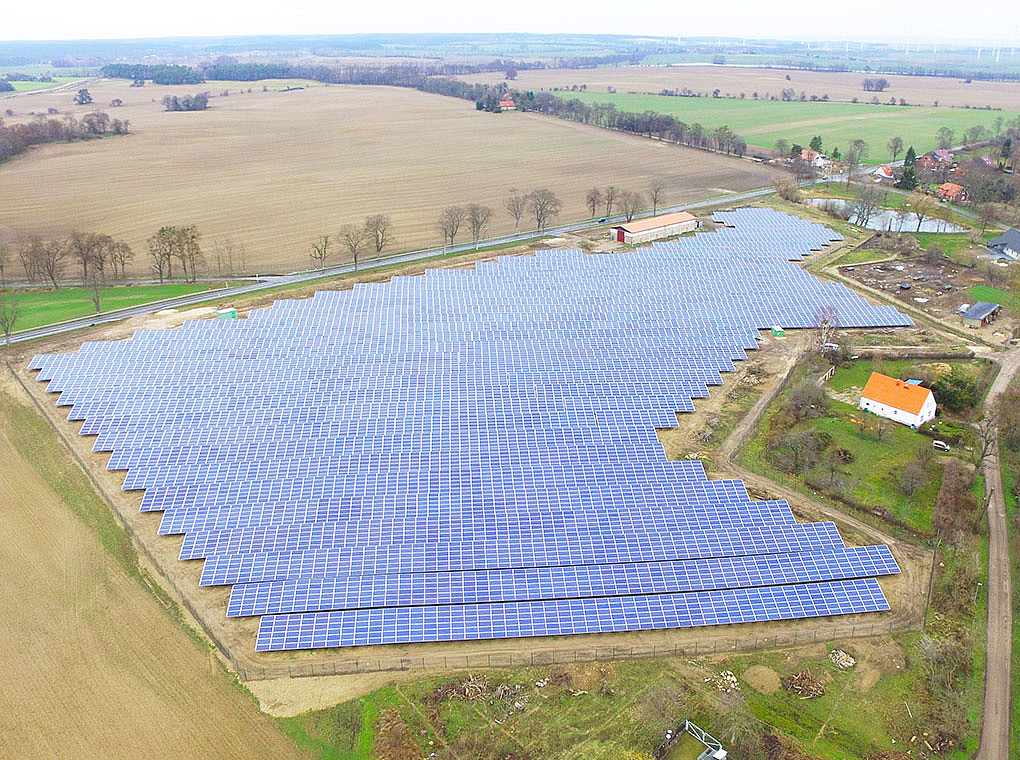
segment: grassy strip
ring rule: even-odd
[[[27,330],[72,319],[96,314],[90,290],[79,287],[65,287],[56,290],[44,289],[26,289],[10,295],[17,303],[21,314],[16,327],[18,331]],[[162,285],[117,286],[103,289],[101,293],[101,313],[213,289],[213,285],[201,283],[174,283]]]

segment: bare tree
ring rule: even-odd
[[[919,231],[925,219],[930,218],[933,214],[936,204],[935,200],[930,196],[920,193],[915,193],[910,197],[909,202],[911,212],[917,217],[917,226],[915,231]]]
[[[0,245],[0,290],[6,289],[6,271],[10,261],[10,248],[5,245]]]
[[[940,149],[944,149],[947,150],[953,147],[954,137],[954,133],[951,128],[944,126],[939,128],[936,134],[936,139]]]
[[[656,178],[650,182],[648,189],[649,193],[649,198],[653,205],[653,215],[657,214],[657,209],[662,199],[666,188],[666,184],[664,180],[660,178]]]
[[[34,282],[40,275],[40,262],[42,258],[43,243],[39,237],[33,235],[19,241],[17,249],[17,256],[25,272],[26,277],[30,282]]]
[[[109,249],[113,242],[109,236],[89,232],[73,231],[67,240],[69,255],[80,265],[83,287],[87,284],[89,272],[92,266],[103,270],[109,253]]]
[[[543,232],[550,220],[559,214],[561,208],[561,201],[552,191],[546,188],[538,188],[529,195],[528,208],[535,220],[537,229]]]
[[[636,213],[638,212],[643,204],[643,198],[640,193],[625,191],[620,194],[619,201],[621,210],[625,216],[627,221],[631,221]]]
[[[850,207],[854,215],[853,220],[858,226],[867,227],[871,219],[880,207],[884,196],[883,191],[877,186],[865,184],[856,188],[854,198],[850,203]]]
[[[59,288],[59,279],[63,272],[63,266],[68,254],[68,242],[61,237],[42,243],[39,262],[39,270],[42,276],[50,281],[54,289]]]
[[[606,188],[603,198],[606,210],[605,214],[607,218],[612,215],[612,211],[618,197],[618,192],[615,186],[611,185]]]
[[[818,348],[820,349],[826,344],[834,343],[836,335],[840,327],[840,322],[838,309],[832,305],[826,305],[817,309],[814,316],[814,326],[817,331]]]
[[[849,186],[855,173],[867,156],[867,143],[861,139],[856,139],[851,142],[846,154],[845,159],[847,166],[847,186]]]
[[[101,305],[102,293],[105,286],[103,275],[98,269],[94,268],[89,271],[85,285],[88,291],[96,313],[101,312]]]
[[[772,185],[778,195],[783,199],[795,203],[799,203],[801,199],[799,186],[795,179],[786,174],[776,174],[771,178]]]
[[[515,225],[514,232],[518,232],[521,219],[527,210],[528,200],[528,196],[521,193],[515,186],[509,190],[503,201],[504,207],[515,221]]]
[[[904,144],[902,138],[898,136],[890,138],[887,147],[892,157],[893,162],[895,162],[899,154],[903,152]]]
[[[19,302],[4,291],[0,291],[0,332],[4,334],[5,344],[9,344],[11,335],[20,316]]]
[[[164,226],[148,239],[147,246],[152,262],[152,269],[158,275],[161,285],[165,280],[172,279],[172,273],[175,239],[175,228],[168,226]]]
[[[197,278],[197,271],[199,266],[204,263],[204,257],[199,243],[200,233],[195,225],[174,228],[175,232],[175,240],[174,253],[181,262],[186,279],[195,282]]]
[[[376,254],[379,254],[388,244],[392,243],[392,222],[389,216],[383,215],[374,215],[366,218],[364,228],[369,241],[374,247]]]
[[[441,213],[438,223],[438,227],[443,236],[444,244],[444,251],[449,246],[453,245],[456,237],[463,223],[467,216],[467,212],[463,207],[457,206],[448,206]]]
[[[477,250],[479,241],[491,218],[493,213],[492,209],[488,207],[472,203],[467,206],[467,216],[476,251]]]
[[[225,269],[227,274],[232,274],[236,272],[245,270],[244,255],[245,251],[243,243],[237,243],[229,237],[224,238],[218,238],[214,241],[213,248],[216,259],[218,273],[222,275]]]
[[[126,264],[134,258],[134,253],[129,244],[123,241],[114,241],[110,250],[109,257],[114,269],[114,276],[115,278],[119,267],[119,275],[122,280],[126,278]]]
[[[333,241],[329,234],[322,234],[311,244],[309,252],[310,258],[317,268],[322,269],[325,265],[326,261],[330,255]]]
[[[359,259],[359,254],[367,239],[365,228],[350,224],[346,224],[340,230],[339,237],[343,244],[351,255],[354,263],[355,271],[357,271]]]
[[[590,217],[595,217],[596,211],[603,203],[603,197],[600,189],[596,187],[591,187],[587,193],[586,198],[586,204],[590,212]]]
[[[978,204],[976,210],[978,218],[981,224],[981,232],[984,233],[989,225],[996,222],[998,211],[994,203],[987,202]]]
[[[987,412],[978,422],[978,440],[980,447],[979,458],[979,462],[983,462],[992,452],[998,445],[999,430],[998,417],[1000,410],[999,404],[996,404],[989,408]]]

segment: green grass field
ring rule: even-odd
[[[1001,304],[1007,310],[1020,314],[1020,294],[1010,292],[982,285],[970,287],[970,292],[971,298],[975,301],[982,301]]]
[[[14,88],[15,92],[31,92],[49,89],[71,82],[78,81],[82,77],[53,77],[53,82],[27,81],[15,81],[10,83]]]
[[[21,331],[93,314],[95,310],[90,291],[79,287],[64,287],[57,290],[37,289],[9,293],[10,297],[17,301],[21,314],[14,331]],[[101,312],[128,307],[211,289],[209,284],[175,284],[144,286],[120,286],[107,288],[101,293]]]
[[[699,123],[708,130],[725,125],[742,137],[750,145],[773,148],[777,140],[782,138],[806,147],[814,135],[823,137],[823,151],[828,153],[836,146],[844,153],[853,139],[864,139],[869,146],[868,163],[876,163],[892,159],[886,148],[889,138],[901,136],[906,146],[913,145],[918,153],[936,148],[936,131],[945,125],[959,134],[978,123],[990,129],[996,117],[1012,118],[1015,114],[991,111],[924,107],[879,106],[854,103],[758,101],[752,99],[694,98],[616,93],[564,92],[555,94],[568,99],[577,98],[588,104],[613,102],[619,110],[640,113],[648,110],[671,115],[689,124]]]

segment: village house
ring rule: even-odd
[[[861,394],[859,408],[915,429],[935,417],[937,405],[932,391],[914,382],[904,381],[875,372],[873,372]]]
[[[882,164],[871,173],[876,182],[894,182],[896,178],[891,166],[887,164]]]
[[[1020,231],[1015,228],[1011,228],[1002,235],[987,242],[986,247],[994,254],[996,258],[1002,258],[1015,261],[1020,257]]]
[[[817,168],[823,168],[828,165],[829,162],[826,156],[816,151],[809,149],[802,149],[800,156],[801,160]]]
[[[937,192],[939,199],[945,201],[962,203],[967,201],[968,197],[966,189],[962,186],[958,184],[950,182],[946,182],[939,186]]]

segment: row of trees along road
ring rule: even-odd
[[[0,247],[0,289],[5,288],[15,259],[20,263],[28,282],[49,282],[54,289],[58,289],[68,262],[74,262],[80,269],[82,286],[88,287],[95,282],[104,287],[110,278],[123,277],[127,263],[133,259],[134,253],[128,244],[104,234],[76,231],[67,236],[46,240],[34,235],[23,238],[12,245]]]
[[[309,256],[314,268],[324,268],[337,246],[343,247],[352,257],[355,269],[357,269],[361,252],[366,249],[374,249],[377,256],[389,245],[395,242],[393,235],[391,218],[385,215],[373,215],[367,217],[362,225],[346,224],[335,234],[323,233],[310,245]]]
[[[614,209],[618,209],[625,216],[627,221],[631,221],[636,214],[645,205],[646,199],[642,193],[617,189],[614,185],[609,185],[604,191],[597,187],[590,188],[586,195],[586,204],[591,217],[595,217],[597,212],[604,208],[604,216],[608,218],[613,214]],[[665,181],[661,179],[653,179],[648,186],[648,199],[651,203],[653,208],[653,215],[657,213],[658,206],[662,202],[666,187]]]

